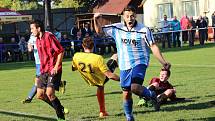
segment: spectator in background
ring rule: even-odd
[[[21,37],[20,32],[18,29],[15,31],[15,37],[14,35],[15,39],[15,42],[18,43],[19,42]]]
[[[7,61],[16,61],[20,59],[20,51],[19,46],[16,42],[16,41],[15,37],[12,37],[11,39],[10,46],[9,44],[6,48],[6,52],[7,56],[6,54]]]
[[[63,47],[65,51],[64,55],[65,53],[65,57],[71,57],[71,56],[73,52],[73,50],[71,48],[72,45],[70,44],[74,42],[72,41],[68,38],[67,34],[64,34],[62,40],[61,39],[61,44]],[[73,43],[73,45],[74,45],[74,44]]]
[[[19,44],[18,42],[19,48],[22,54],[24,54],[24,52],[27,52],[27,42],[25,41],[25,37],[22,36],[20,39]]]
[[[188,36],[189,40],[189,46],[194,46],[195,35],[196,31],[196,22],[194,21],[192,15],[189,19],[191,27],[190,25],[190,29],[191,29],[189,32],[189,38]]]
[[[180,21],[181,28],[182,32],[182,41],[185,43],[187,43],[188,39],[188,30],[186,29],[189,29],[190,25],[189,20],[187,16],[188,15],[186,15],[182,17]]]
[[[20,60],[22,61],[24,56],[24,54],[27,54],[27,42],[25,41],[25,37],[22,36],[20,39],[19,43],[18,44],[19,45],[19,50],[20,50]],[[28,56],[28,55],[27,55]],[[28,58],[28,57],[27,58]]]
[[[203,16],[199,16],[198,21],[197,19],[196,25],[198,26],[199,32],[199,37],[200,45],[204,45],[204,41],[206,40],[206,35],[205,30],[206,32],[205,28],[206,30],[207,25],[206,21],[201,17]]]
[[[203,18],[206,22],[206,26],[207,24],[205,31],[205,39],[207,42],[208,38],[208,28],[209,20],[207,16],[206,15],[207,12],[204,12],[204,17]]]
[[[86,36],[86,34],[90,36],[94,35],[93,34],[92,31],[90,27],[90,24],[86,23],[84,24],[84,28],[81,29],[82,37],[83,38],[87,37]]]
[[[81,50],[82,48],[83,50],[82,45],[82,33],[83,32],[79,31],[77,33],[77,40],[74,41],[74,51],[76,52],[80,52]]]
[[[162,32],[165,32],[163,33],[162,48],[165,48],[165,41],[169,42],[168,43],[168,48],[171,48],[170,34],[172,33],[169,33],[170,28],[171,24],[170,23],[167,19],[167,15],[164,15],[164,19],[161,23]]]
[[[77,40],[77,34],[79,30],[77,24],[74,24],[74,26],[71,30],[70,35],[71,35],[73,40]]]
[[[0,60],[1,64],[3,62],[5,62],[6,52],[4,42],[3,43],[3,39],[4,38],[0,37]]]
[[[29,30],[30,29],[26,29],[24,34],[25,40],[27,43],[30,38],[31,34]]]
[[[212,27],[215,27],[215,10],[212,15]],[[214,36],[214,43],[215,41],[215,28],[213,28],[214,32],[213,30],[214,34],[213,38]]]
[[[59,42],[61,41],[61,33],[59,29],[55,28],[54,30],[54,34]]]
[[[176,47],[176,43],[177,41],[178,47],[181,47],[180,35],[180,31],[179,30],[181,29],[180,24],[180,22],[178,21],[176,16],[174,16],[172,23],[172,27],[174,32],[175,31],[174,33],[173,31],[173,47]]]

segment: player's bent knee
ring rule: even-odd
[[[174,90],[175,89],[167,89],[164,93],[169,96],[170,96],[175,93]]]
[[[134,94],[139,95],[141,95],[143,90],[141,85],[136,83],[132,83],[131,86],[131,90]]]
[[[40,93],[37,93],[36,98],[42,100],[44,99],[44,94]]]

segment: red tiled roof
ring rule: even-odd
[[[132,0],[107,0],[107,2],[102,6],[96,6],[93,10],[94,13],[98,12],[101,13],[116,14],[121,14],[123,10],[131,1]]]

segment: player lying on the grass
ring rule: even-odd
[[[157,97],[159,102],[160,103],[162,104],[166,102],[168,98],[172,101],[175,101],[179,99],[185,99],[183,98],[177,98],[175,94],[176,92],[176,90],[168,80],[169,78],[171,73],[170,70],[163,68],[162,68],[160,72],[159,78],[157,77],[152,78],[149,84],[148,89],[149,89],[156,92]],[[142,99],[138,102],[138,106],[143,106],[143,105],[147,106],[148,104],[147,105],[147,100],[143,99]]]
[[[119,81],[119,77],[116,74],[112,73],[118,65],[117,62],[117,56],[116,54],[112,56],[112,57],[107,63],[107,65],[106,65],[102,56],[97,54],[95,54],[93,53],[94,43],[92,39],[93,38],[88,37],[83,39],[83,43],[82,45],[84,49],[84,52],[79,52],[75,53],[75,54],[72,61],[72,70],[74,71],[78,70],[85,81],[91,86],[97,86],[97,97],[99,105],[100,110],[99,117],[109,116],[108,115],[107,111],[106,113],[105,104],[104,89],[104,85],[109,79],[113,79],[114,80]]]

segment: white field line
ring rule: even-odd
[[[215,68],[215,65],[205,65],[199,64],[201,65],[191,64],[174,64],[176,63],[172,64],[172,67],[176,66],[179,67],[195,67],[208,68]],[[161,64],[154,63],[150,63],[150,66],[158,66]]]

